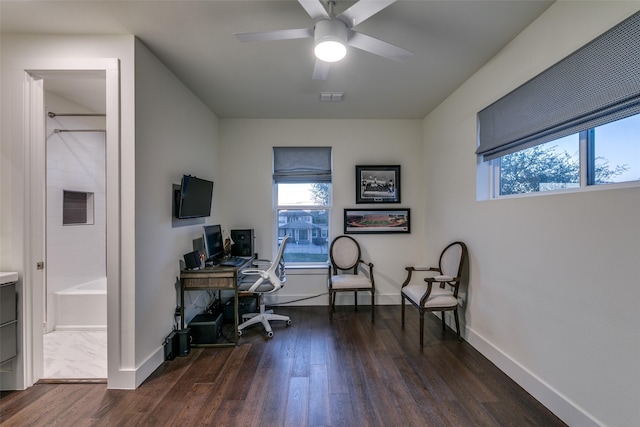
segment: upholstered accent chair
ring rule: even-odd
[[[413,266],[405,267],[407,275],[401,289],[401,296],[402,328],[405,324],[405,301],[407,300],[418,309],[420,317],[420,348],[424,347],[424,318],[425,312],[440,311],[443,331],[445,330],[445,311],[454,311],[457,338],[461,341],[458,308],[458,293],[464,264],[467,257],[467,246],[462,242],[454,242],[445,247],[441,253],[437,267],[417,267]],[[414,272],[426,277],[421,281],[411,281]]]
[[[357,292],[362,291],[371,292],[371,319],[374,320],[375,292],[375,284],[373,270],[374,265],[361,259],[361,251],[358,242],[350,236],[343,235],[335,238],[332,242],[330,248],[330,262],[328,266],[329,313],[331,319],[335,308],[335,301],[336,293],[341,292],[354,292],[354,303],[355,309],[357,312]]]

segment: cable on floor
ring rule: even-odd
[[[283,305],[289,304],[319,297],[326,295],[328,295],[328,292],[316,295],[298,299],[290,301],[282,302],[275,304],[268,304],[269,307],[277,307]]]

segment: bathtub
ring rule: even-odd
[[[69,288],[54,293],[55,330],[106,330],[107,326],[107,282],[105,277]]]

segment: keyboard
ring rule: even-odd
[[[233,266],[237,267],[242,265],[242,264],[246,262],[246,259],[241,257],[234,257],[236,256],[223,260],[220,264],[220,265],[225,266]]]

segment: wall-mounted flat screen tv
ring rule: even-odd
[[[190,218],[194,218],[210,216],[211,213],[213,182],[187,175],[184,175],[181,182],[180,190],[178,191],[176,203],[176,217],[181,219]]]

